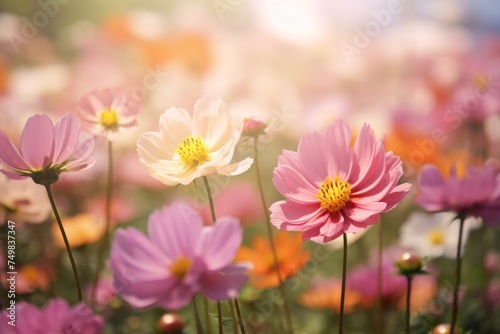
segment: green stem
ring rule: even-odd
[[[213,199],[209,184],[208,179],[206,176],[202,176],[206,190],[210,208],[212,221],[213,224],[216,224],[216,215],[214,206]],[[219,334],[223,334],[222,316],[221,305],[220,301],[217,301],[217,308],[218,322],[218,326]]]
[[[453,293],[452,316],[450,327],[450,333],[454,333],[454,330],[456,326],[459,306],[458,304],[461,275],[462,257],[461,253],[463,234],[463,230],[465,219],[464,215],[459,215],[458,217],[460,221],[459,224],[459,236],[457,248],[456,262],[455,275],[455,285]]]
[[[97,266],[92,286],[91,300],[95,301],[96,297],[96,293],[99,277],[104,265],[104,254],[107,247],[109,243],[109,233],[111,217],[111,205],[113,190],[113,163],[112,146],[112,142],[108,140],[108,168],[107,179],[105,205],[105,224],[104,233],[101,240],[98,251],[97,255],[98,257],[97,262]]]
[[[339,334],[343,334],[343,325],[345,297],[346,283],[346,278],[347,256],[347,237],[346,233],[343,233],[343,254],[342,275],[341,296],[340,302],[339,321]]]
[[[246,334],[242,317],[239,305],[238,299],[236,298],[235,297],[234,301],[236,309],[237,315],[238,323],[240,327],[240,330],[242,334]]]
[[[209,308],[208,299],[205,297],[203,297],[203,302],[205,313],[205,322],[207,333],[210,334],[212,333],[211,328],[210,316],[209,312]]]
[[[382,334],[383,315],[382,308],[383,310],[382,295],[382,289],[383,291],[382,284],[383,279],[382,272],[382,266],[383,244],[383,221],[380,221],[378,229],[378,235],[377,258],[377,299],[375,319],[376,319],[376,330],[377,334]]]
[[[216,222],[216,216],[213,199],[208,180],[209,179],[205,176],[201,177],[203,178],[204,183],[207,193],[211,215],[212,223],[215,224]]]
[[[195,297],[193,297],[192,302],[194,312],[195,316],[195,320],[196,326],[197,334],[203,334],[203,330],[201,324],[200,318],[195,299]]]
[[[410,314],[411,308],[410,310],[411,304],[411,294],[412,282],[413,276],[411,275],[406,275],[407,283],[406,305],[405,318],[405,332],[406,334],[410,334]]]
[[[278,278],[281,297],[283,300],[283,305],[285,313],[286,320],[289,331],[289,333],[293,334],[293,324],[292,320],[288,301],[286,295],[283,282],[279,268],[279,263],[276,249],[274,241],[270,218],[268,212],[267,213],[268,207],[266,201],[261,177],[259,167],[258,144],[258,137],[254,137],[254,167],[255,171],[261,199],[262,205],[264,211],[264,215],[266,219],[266,227],[273,258],[274,269]]]
[[[217,306],[218,324],[218,328],[219,334],[222,334],[223,332],[222,314],[221,305],[220,301],[217,301]]]
[[[233,300],[229,300],[229,303],[232,320],[233,329],[233,333],[237,334],[238,332],[238,322],[237,317]]]
[[[45,186],[55,217],[62,235],[65,245],[70,261],[75,281],[77,289],[79,303],[83,300],[80,282],[76,266],[73,256],[71,248],[68,240],[61,220],[51,191],[50,184],[46,184]]]

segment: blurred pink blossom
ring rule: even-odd
[[[246,265],[232,263],[241,244],[243,231],[238,221],[232,218],[219,218],[217,224],[210,226],[204,226],[201,216],[193,209],[185,204],[177,202],[151,214],[148,223],[148,237],[132,227],[118,230],[112,243],[110,259],[110,266],[114,279],[114,285],[119,294],[134,307],[142,309],[158,306],[173,310],[177,310],[188,304],[196,294],[200,293],[212,300],[223,300],[236,297],[239,291],[248,278],[244,272],[250,268]]]
[[[462,217],[473,216],[482,218],[485,224],[492,226],[500,226],[500,170],[495,162],[489,162],[483,167],[468,166],[465,175],[458,175],[456,166],[452,166],[450,170],[450,176],[446,179],[440,171],[434,165],[428,165],[424,167],[418,179],[418,187],[419,193],[415,201],[424,209],[431,212],[446,211],[453,211],[458,215]]]

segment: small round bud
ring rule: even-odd
[[[245,118],[244,121],[243,132],[241,133],[245,136],[249,136],[253,137],[258,136],[264,133],[267,126],[263,121],[253,118]]]
[[[420,273],[422,272],[423,264],[422,258],[418,255],[411,253],[407,252],[402,254],[400,258],[397,260],[396,265],[398,268],[400,273],[404,275],[408,275]]]
[[[433,328],[432,334],[450,334],[450,324],[440,324]],[[455,328],[454,333],[454,334],[458,334],[458,332]]]
[[[159,333],[164,334],[182,334],[183,332],[184,327],[184,323],[181,317],[178,315],[174,313],[165,313],[158,321],[158,325]]]

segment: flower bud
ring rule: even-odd
[[[181,317],[178,315],[174,313],[165,313],[158,321],[158,325],[159,333],[164,334],[182,334],[184,329],[184,323]]]
[[[423,269],[423,262],[421,257],[412,253],[406,252],[401,255],[401,257],[397,260],[396,265],[399,269],[399,273],[403,275],[411,275],[421,273],[423,272],[422,267]]]
[[[253,137],[258,136],[264,133],[266,129],[267,125],[262,121],[254,118],[245,118],[244,121],[243,132],[241,133],[245,136],[248,136]]]
[[[450,334],[450,324],[440,324],[433,328],[432,334]],[[455,328],[454,333],[454,334],[458,334],[458,332]]]

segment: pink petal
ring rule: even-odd
[[[321,235],[325,237],[325,240],[332,240],[334,239],[343,233],[344,233],[344,219],[342,215],[337,213],[336,215],[335,213],[335,220],[329,219],[325,222],[325,224],[321,227],[319,231]]]
[[[234,259],[238,250],[241,245],[243,232],[239,222],[237,219],[227,217],[223,217],[218,219],[217,223],[204,229],[203,233],[198,245],[196,245],[196,254],[202,258],[203,258],[208,270],[219,270],[229,265]]]
[[[72,154],[77,144],[79,137],[79,126],[78,121],[73,114],[68,113],[62,117],[55,123],[54,130],[54,148],[53,163],[61,163],[67,160]]]
[[[374,215],[385,211],[386,203],[375,202],[374,203],[364,204],[365,205],[360,204],[356,204],[352,207],[345,207],[343,210],[344,214],[351,220],[361,223],[369,218]]]
[[[327,164],[327,150],[324,136],[314,131],[313,133],[307,134],[302,137],[299,143],[297,152],[299,161],[301,168],[297,169],[303,172],[305,177],[312,183],[323,181],[328,175]]]
[[[235,298],[238,296],[239,291],[246,282],[249,276],[242,274],[230,275],[217,272],[204,272],[200,277],[200,292],[208,298],[215,301],[226,300],[226,299]]]
[[[21,135],[21,151],[26,162],[32,167],[39,170],[43,169],[53,162],[54,146],[54,128],[52,122],[48,116],[44,115],[35,115],[28,119]]]
[[[173,261],[181,256],[186,257],[193,257],[195,245],[199,243],[200,236],[203,228],[203,222],[199,213],[184,203],[176,202],[169,206],[165,206],[159,211],[152,213],[149,218],[148,227],[148,234],[152,241],[167,257]]]
[[[282,165],[277,167],[274,172],[272,181],[277,190],[284,196],[292,201],[304,204],[311,203],[318,203],[316,196],[318,192],[318,188],[310,183],[300,172],[287,165]]]
[[[8,167],[17,170],[22,170],[27,171],[31,169],[25,161],[17,149],[2,131],[0,131],[0,161]]]
[[[441,197],[440,191],[444,188],[445,184],[445,180],[443,176],[439,170],[435,166],[429,165],[423,166],[423,168],[418,178],[418,186],[421,193],[427,195],[434,193],[437,191],[440,193],[434,197]]]
[[[66,318],[71,312],[69,304],[65,300],[57,298],[49,301],[45,307],[43,313],[44,319],[49,320],[55,324],[59,324],[59,326],[62,326],[64,318]]]
[[[29,176],[23,176],[16,172],[4,170],[0,170],[0,172],[1,172],[5,175],[11,179],[16,180],[21,180],[29,178]]]
[[[64,169],[68,171],[74,171],[83,170],[92,167],[95,163],[95,158],[93,154],[94,149],[95,145],[95,141],[94,138],[89,138],[79,143],[72,154],[72,159],[68,163],[64,165]]]
[[[409,193],[411,188],[411,184],[407,183],[406,183],[399,185],[392,190],[382,201],[386,203],[387,205],[386,209],[383,211],[386,212],[392,209],[398,204],[400,203],[405,196]]]
[[[124,299],[136,308],[141,309],[149,308],[162,302],[162,295],[166,294],[178,284],[177,279],[172,277],[162,279],[134,282],[123,281],[127,284],[123,286],[122,282],[115,280],[114,285],[120,295],[122,295]]]
[[[159,299],[158,305],[168,310],[177,310],[187,305],[193,298],[195,293],[192,289],[187,286],[182,285],[175,286],[164,294],[160,296],[160,301]]]
[[[329,127],[326,134],[326,150],[318,153],[327,155],[328,165],[328,172],[330,176],[340,175],[346,178],[350,176],[353,163],[353,151],[350,145],[351,137],[351,133],[347,124],[340,119]]]
[[[299,224],[312,225],[317,225],[316,219],[321,216],[326,212],[319,205],[319,203],[311,204],[302,204],[289,201],[280,201],[275,203],[270,207],[271,215],[271,221],[278,229],[283,223],[301,225]],[[303,228],[307,230],[307,226]]]
[[[123,285],[126,286],[128,282],[138,282],[155,281],[169,277],[168,267],[169,258],[165,255],[148,239],[140,232],[133,228],[127,228],[118,230],[113,241],[110,253],[110,266],[113,272],[115,278],[118,277],[123,279]]]

